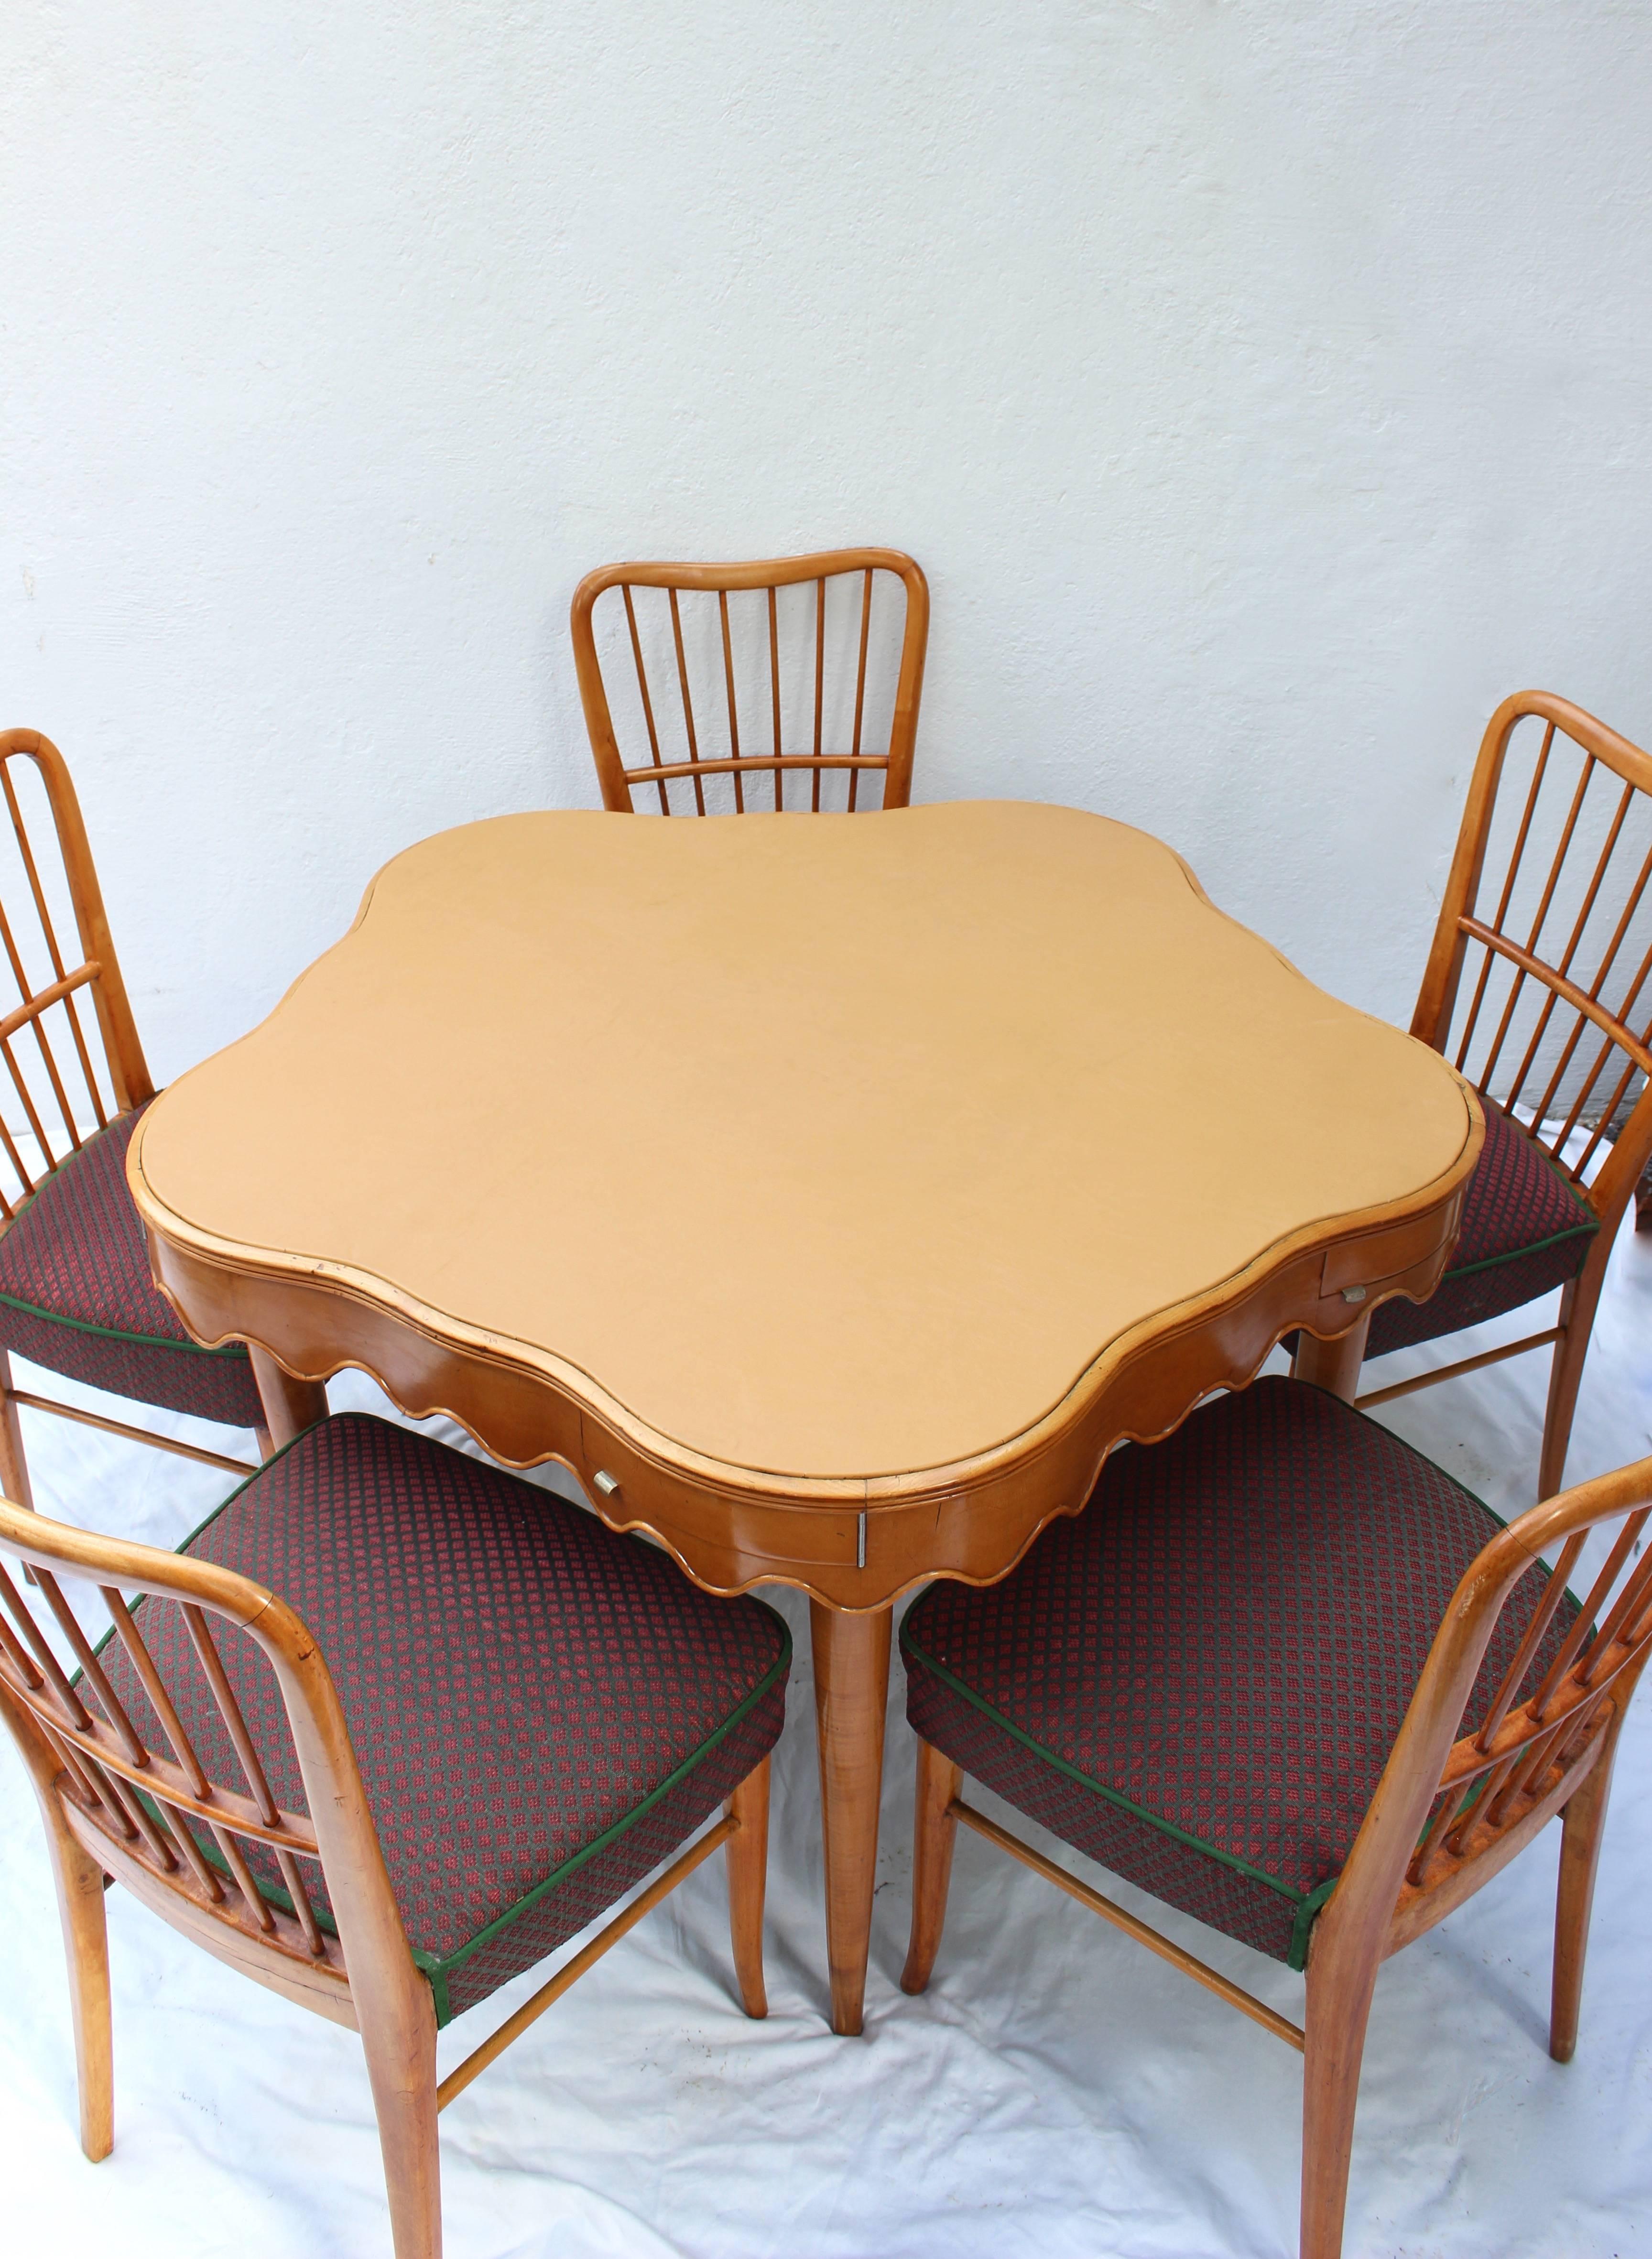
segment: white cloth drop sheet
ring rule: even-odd
[[[908,1908],[913,1764],[895,1661],[865,2037],[842,2041],[829,2032],[806,1606],[779,1593],[799,1646],[776,1771],[765,1943],[771,2015],[751,2024],[734,2004],[721,1860],[696,1872],[442,2116],[441,2151],[449,2259],[1276,2259],[1295,2250],[1301,2068],[1299,2056],[977,1838],[960,1834],[946,1934],[928,1995],[899,1992]],[[0,2173],[7,2252],[22,2255],[388,2259],[379,2150],[358,2040],[210,1961],[117,1889],[109,1898],[115,2027],[117,2147],[97,2167],[79,2154],[70,2028],[55,1905],[33,1796],[9,1741],[0,1768],[0,1906],[6,1966],[0,2022]],[[1642,1698],[1624,1734],[1600,1876],[1577,2058],[1561,2068],[1545,2052],[1557,1827],[1438,1930],[1385,1966],[1371,2019],[1356,2125],[1347,2253],[1603,2259],[1652,2251],[1652,1973],[1643,1916],[1652,1828],[1652,1697]],[[216,1472],[25,1413],[37,1502],[61,1518],[174,1545],[224,1491]],[[1382,1416],[1506,1516],[1533,1496],[1548,1360],[1539,1353],[1399,1401]],[[1625,1225],[1598,1322],[1568,1469],[1576,1480],[1652,1451],[1652,1243]],[[1295,2020],[1301,1978],[1115,1883],[1018,1820],[1022,1831]],[[544,1979],[527,1976],[442,2035],[444,2071]],[[333,1406],[388,1408],[369,1382],[345,1375],[331,1386]],[[1534,1308],[1479,1331],[1475,1347],[1548,1323]],[[18,1366],[19,1385],[72,1393]]]

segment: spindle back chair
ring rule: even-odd
[[[10,1087],[0,1086],[0,1217],[10,1222],[21,1202],[89,1132],[153,1096],[153,1091],[115,951],[78,802],[66,765],[55,746],[37,731],[15,728],[0,733],[0,786],[8,821],[0,862],[0,940],[16,999],[0,1019],[0,1056]],[[64,950],[59,930],[71,925],[79,949]]]
[[[0,947],[16,1001],[0,1015],[0,1242],[60,1169],[155,1094],[112,940],[77,795],[61,752],[37,730],[14,728],[0,733],[0,791],[6,816],[0,827]],[[247,1463],[12,1386],[9,1348],[0,1346],[0,1490],[28,1504],[32,1496],[18,1412],[25,1405],[241,1474]],[[244,1350],[188,1360],[188,1382],[175,1407],[262,1429],[263,1415]],[[80,1339],[95,1370],[82,1371],[77,1355],[55,1368],[159,1404],[168,1400],[109,1378],[88,1328]],[[27,1321],[0,1323],[0,1341],[20,1335],[34,1361],[53,1365],[53,1329]],[[142,1284],[161,1324],[182,1336],[146,1283]]]
[[[1534,690],[1506,699],[1492,717],[1483,739],[1410,1032],[1447,1057],[1487,1103],[1522,1127],[1578,1194],[1599,1224],[1581,1265],[1563,1287],[1557,1322],[1546,1330],[1359,1397],[1368,1407],[1442,1379],[1554,1343],[1538,1495],[1559,1490],[1592,1322],[1618,1224],[1652,1151],[1652,758],[1568,700]],[[1407,1341],[1456,1329],[1406,1323]]]
[[[1592,1899],[1618,1735],[1652,1643],[1652,1546],[1643,1546],[1652,1507],[1652,1457],[1543,1501],[1492,1535],[1464,1571],[1445,1610],[1356,1835],[1329,1892],[1320,1890],[1306,1954],[1306,2016],[1300,2027],[962,1800],[963,1768],[920,1739],[912,1932],[902,1989],[921,1993],[929,1981],[942,1935],[956,1825],[965,1823],[1305,2055],[1301,2259],[1339,2259],[1356,2096],[1367,2022],[1381,1962],[1425,1934],[1492,1879],[1558,1814],[1563,1821],[1551,1990],[1550,2056],[1563,2063],[1574,2054]],[[1513,1652],[1492,1680],[1482,1671],[1502,1618],[1513,1610],[1499,1652]],[[1036,1676],[1064,1671],[1059,1658],[1039,1657],[1036,1627],[1022,1666]],[[1350,1645],[1345,1668],[1356,1682],[1368,1665]],[[1371,1646],[1392,1633],[1367,1611]],[[1427,1466],[1396,1438],[1383,1449]],[[1243,1840],[1243,1821],[1231,1814],[1228,1841]],[[1063,1671],[1068,1699],[1081,1699]]]
[[[1566,2063],[1575,2052],[1591,1913],[1617,1741],[1652,1642],[1652,1550],[1641,1550],[1652,1498],[1652,1459],[1645,1459],[1540,1503],[1492,1539],[1463,1578],[1438,1634],[1401,1731],[1336,1889],[1318,1921],[1307,1969],[1302,2250],[1305,2259],[1335,2259],[1340,2250],[1357,2084],[1366,2023],[1380,1962],[1425,1934],[1517,1856],[1557,1813],[1563,1822],[1551,1984],[1549,2056]],[[1497,1621],[1542,1557],[1554,1563],[1544,1594],[1478,1725],[1464,1712]],[[1610,1544],[1571,1624],[1535,1688],[1523,1693],[1538,1647],[1580,1565],[1589,1533],[1615,1521]]]
[[[761,1947],[768,1785],[768,1757],[734,1789],[723,1817],[438,2085],[432,1979],[410,1949],[335,1680],[313,1633],[282,1598],[250,1577],[213,1561],[71,1528],[0,1500],[0,1556],[26,1565],[41,1605],[32,1611],[18,1583],[0,1565],[0,1709],[29,1771],[48,1834],[68,1963],[83,2153],[97,2162],[113,2144],[112,2057],[104,1891],[108,1877],[230,1967],[360,2035],[379,2122],[396,2259],[439,2259],[441,2228],[436,2116],[630,1928],[719,1848],[727,1844],[737,1974],[747,2013],[765,2014]],[[249,1725],[246,1660],[227,1645],[243,1634],[273,1672],[278,1700]],[[96,1643],[63,1580],[94,1586],[113,1624]],[[296,1756],[302,1809],[283,1804],[271,1788]],[[210,1696],[180,1685],[179,1659],[192,1655]],[[124,1704],[111,1684],[113,1649],[130,1692]],[[341,1422],[331,1421],[298,1441],[301,1451]],[[273,1714],[290,1736],[289,1752],[275,1747]],[[374,1731],[395,1735],[395,1719],[374,1714]]]
[[[822,809],[823,778],[844,772],[847,810],[864,806],[862,777],[880,773],[883,808],[908,806],[927,642],[929,598],[924,574],[908,555],[879,548],[852,548],[788,559],[724,565],[637,563],[609,565],[586,576],[573,598],[571,626],[580,691],[605,809],[632,812],[634,787],[653,787],[662,815],[690,806],[694,813],[787,806],[786,778],[794,772],[808,777],[809,810]],[[599,598],[612,589],[621,596],[604,632],[610,674],[617,670],[635,696],[627,734],[637,758],[623,755],[594,616]],[[885,591],[897,587],[904,605],[897,666]]]

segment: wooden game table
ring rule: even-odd
[[[541,813],[486,821],[423,841],[380,872],[352,927],[251,1034],[181,1078],[144,1115],[128,1162],[158,1280],[197,1339],[249,1343],[277,1441],[319,1414],[327,1375],[363,1367],[412,1415],[446,1411],[505,1463],[563,1463],[612,1528],[648,1531],[709,1591],[789,1583],[811,1599],[833,2027],[860,2029],[871,1916],[892,1609],[925,1578],[1000,1578],[1052,1516],[1080,1509],[1114,1443],[1164,1435],[1209,1391],[1245,1382],[1285,1332],[1305,1329],[1298,1370],[1350,1394],[1370,1310],[1390,1294],[1431,1293],[1449,1254],[1483,1130],[1473,1095],[1434,1051],[1332,999],[1209,902],[1177,855],[1144,832],[1057,806],[978,802],[851,816],[758,815],[668,822],[609,814]]]

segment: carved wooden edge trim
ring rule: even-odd
[[[1281,1336],[1299,1329],[1332,1339],[1397,1294],[1421,1301],[1436,1286],[1458,1229],[1463,1194],[1484,1137],[1480,1111],[1465,1091],[1468,1134],[1453,1169],[1407,1201],[1345,1220],[1333,1237],[1323,1223],[1301,1228],[1217,1287],[1123,1334],[1100,1353],[1055,1407],[1021,1434],[952,1465],[875,1478],[801,1478],[716,1461],[659,1435],[567,1362],[443,1318],[402,1293],[332,1265],[295,1258],[258,1266],[169,1215],[142,1182],[140,1130],[128,1166],[146,1225],[156,1284],[198,1338],[253,1340],[296,1377],[322,1381],[351,1365],[367,1372],[409,1416],[450,1415],[497,1459],[517,1467],[554,1461],[569,1469],[608,1525],[655,1536],[699,1586],[719,1593],[784,1582],[837,1608],[882,1608],[921,1578],[940,1572],[982,1584],[1005,1575],[1050,1519],[1081,1507],[1114,1444],[1164,1436],[1209,1393],[1250,1381]],[[592,1479],[618,1463],[619,1487],[605,1497]],[[1367,1284],[1364,1300],[1346,1299],[1350,1283]]]
[[[564,1393],[660,1465],[746,1493],[801,1503],[876,1502],[931,1496],[971,1485],[1037,1450],[1072,1426],[1109,1385],[1116,1369],[1189,1328],[1220,1322],[1308,1256],[1319,1265],[1336,1250],[1335,1270],[1306,1304],[1298,1294],[1274,1338],[1302,1327],[1323,1340],[1344,1333],[1379,1302],[1403,1292],[1417,1301],[1432,1291],[1437,1271],[1421,1286],[1411,1276],[1456,1236],[1463,1187],[1478,1158],[1485,1130],[1478,1103],[1463,1085],[1469,1120],[1463,1146],[1449,1171],[1407,1199],[1328,1222],[1321,1219],[1284,1236],[1220,1283],[1128,1329],[1097,1352],[1060,1399],[1028,1427],[965,1458],[928,1468],[866,1477],[815,1477],[716,1459],[655,1429],[572,1360],[450,1316],[393,1284],[340,1263],[239,1247],[178,1217],[151,1189],[142,1169],[145,1123],[140,1123],[127,1153],[128,1181],[146,1228],[153,1280],[196,1338],[214,1348],[233,1339],[256,1341],[296,1378],[321,1381],[361,1358],[335,1324],[315,1340],[263,1341],[246,1322],[273,1293],[304,1287],[353,1309],[381,1311],[445,1353],[517,1372]],[[534,1464],[554,1451],[495,1452],[510,1464]],[[228,1277],[244,1282],[231,1315],[218,1283]],[[1368,1286],[1368,1300],[1349,1302],[1344,1290],[1357,1279]],[[1362,1269],[1352,1251],[1370,1242],[1371,1265]],[[452,1406],[431,1404],[428,1412],[444,1411],[468,1425]],[[281,1329],[303,1337],[314,1329]]]

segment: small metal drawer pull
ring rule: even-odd
[[[603,1498],[609,1498],[618,1493],[621,1486],[618,1479],[608,1471],[599,1469],[595,1472],[593,1480],[595,1488]]]
[[[1363,1285],[1349,1286],[1342,1290],[1342,1298],[1346,1303],[1356,1305],[1363,1302],[1366,1298],[1368,1288]]]

